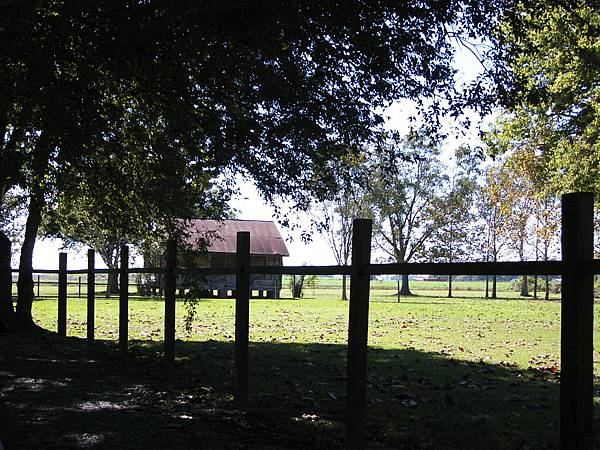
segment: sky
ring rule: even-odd
[[[315,231],[311,230],[310,220],[301,217],[291,220],[300,228],[293,230],[277,225],[285,241],[291,256],[284,259],[284,265],[325,265],[336,264],[333,254],[325,238]],[[252,181],[238,177],[237,183],[241,194],[234,198],[229,204],[238,211],[237,218],[252,220],[272,220],[276,222],[273,208],[265,203],[260,196]],[[39,239],[36,244],[33,256],[33,265],[35,269],[54,269],[58,267],[58,254],[61,250],[62,242],[58,240],[44,239]],[[409,101],[393,102],[383,113],[387,116],[386,125],[387,130],[396,130],[405,135],[408,130],[408,117],[416,111],[414,107]],[[457,78],[463,82],[474,78],[481,68],[476,60],[468,51],[458,49],[456,65],[458,69]],[[470,130],[466,137],[460,140],[452,137],[446,140],[442,148],[442,158],[448,164],[451,159],[452,151],[462,142],[476,142],[478,139],[476,130]],[[68,268],[75,269],[87,267],[86,253],[88,248],[83,247],[78,251],[74,249],[68,249]],[[301,238],[301,232],[311,232],[312,238],[310,242],[304,242]],[[448,132],[453,125],[450,120],[444,120],[443,129]],[[134,260],[129,263],[135,266],[141,266],[142,258],[134,256]],[[98,257],[97,267],[105,267]]]

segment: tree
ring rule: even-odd
[[[31,314],[33,288],[31,259],[40,225],[47,214],[58,214],[63,197],[100,186],[108,195],[87,206],[94,215],[115,213],[116,193],[123,193],[132,216],[144,214],[150,224],[177,217],[203,189],[207,178],[243,173],[252,177],[268,201],[284,195],[301,206],[335,188],[335,164],[350,146],[368,140],[383,118],[375,110],[398,98],[412,98],[432,120],[426,121],[433,129],[444,110],[458,111],[476,103],[477,89],[455,90],[452,36],[488,34],[502,5],[466,0],[448,5],[429,0],[415,9],[396,2],[367,3],[351,0],[334,9],[301,0],[283,5],[272,1],[254,3],[110,0],[76,2],[42,0],[4,4],[0,21],[0,204],[5,204],[5,194],[15,187],[27,195],[27,218],[21,250],[16,317],[20,329],[35,329]],[[128,235],[119,228],[125,220],[105,221],[116,235]],[[11,251],[2,245],[0,264],[6,271]],[[12,309],[12,298],[3,294],[0,315]]]
[[[486,236],[485,253],[485,261],[497,262],[503,250],[508,242],[508,236],[506,232],[508,224],[506,201],[507,194],[503,180],[505,174],[502,167],[492,166],[485,170],[483,182],[478,191],[478,203],[477,201],[478,214],[485,224],[484,228]],[[492,285],[491,298],[497,298],[497,278],[494,274],[492,277]],[[486,277],[486,298],[490,297],[489,290],[489,277]]]
[[[553,252],[558,237],[560,225],[559,197],[557,185],[553,182],[552,153],[544,150],[551,145],[558,145],[555,141],[556,136],[545,121],[524,114],[500,116],[493,129],[485,137],[493,154],[504,154],[507,170],[506,183],[509,190],[507,211],[511,217],[508,229],[511,231],[513,246],[519,253],[520,259],[523,260],[524,242],[529,235],[534,241],[529,240],[529,246],[533,248],[536,260],[548,260]],[[523,277],[521,295],[528,295],[527,284],[529,278]],[[537,296],[537,275],[534,275],[534,296]],[[548,276],[546,276],[546,298],[548,298]],[[533,223],[528,219],[533,218]]]
[[[96,184],[91,192],[85,182],[61,194],[53,212],[48,216],[42,230],[45,236],[61,238],[67,247],[89,246],[95,249],[109,269],[114,269],[108,275],[106,295],[118,294],[119,288],[117,268],[119,263],[121,246],[125,244],[131,244],[140,248],[165,244],[166,234],[176,232],[177,223],[168,223],[150,212],[139,207],[140,201],[132,201],[131,193],[127,191],[127,185],[123,185],[124,191],[114,191],[114,184],[106,186],[102,183]],[[227,188],[208,179],[202,181],[197,178],[196,183],[200,187],[196,192],[197,197],[188,199],[194,204],[187,205],[181,201],[178,218],[182,219],[192,217],[229,218],[230,212],[227,202],[231,195]],[[101,210],[101,204],[96,205],[97,198],[106,198],[112,196],[116,198],[108,210]],[[110,188],[111,192],[104,192],[104,188]]]
[[[497,123],[498,135],[503,141],[513,143],[507,149],[525,146],[534,149],[540,162],[537,167],[538,176],[552,196],[575,191],[589,191],[600,193],[600,85],[598,75],[600,71],[600,14],[596,2],[583,1],[573,2],[552,2],[544,0],[516,4],[514,12],[505,18],[498,30],[495,58],[507,62],[503,67],[508,70],[499,85],[505,113]],[[597,207],[600,207],[600,196],[596,195]]]
[[[11,298],[12,292],[11,251],[13,245],[18,242],[18,238],[22,232],[23,224],[21,219],[24,213],[23,197],[15,192],[7,192],[5,195],[5,204],[0,205],[0,254],[5,256],[0,260],[3,265],[0,269],[0,298]],[[4,302],[0,302],[0,330],[12,328],[16,327],[12,303]]]
[[[346,161],[340,182],[341,188],[334,196],[332,200],[324,201],[317,213],[317,221],[322,224],[322,228],[330,248],[338,265],[349,265],[352,247],[352,234],[353,220],[368,215],[367,206],[365,200],[365,191],[361,179],[361,165],[365,163],[362,159]],[[341,300],[347,300],[347,277],[344,273],[342,277],[342,285]]]
[[[374,151],[367,168],[369,174],[367,193],[367,198],[374,224],[375,245],[386,254],[389,259],[397,263],[409,262],[418,257],[422,257],[426,242],[431,238],[437,227],[436,216],[433,205],[440,202],[446,177],[443,173],[443,166],[439,159],[439,147],[421,134],[412,134],[405,138],[393,135]],[[403,275],[400,295],[411,295],[408,275]]]
[[[534,198],[535,204],[535,233],[536,243],[535,248],[537,261],[540,257],[544,261],[548,261],[558,248],[560,232],[561,218],[560,202],[559,197],[547,189],[541,189],[536,194]],[[549,300],[549,276],[545,274],[545,299]],[[534,279],[534,296],[537,296],[537,274]]]
[[[320,209],[320,213],[324,220],[324,234],[331,250],[338,265],[347,265],[350,260],[351,252],[353,219],[357,217],[354,202],[347,192],[342,192],[333,200],[324,202]],[[347,301],[346,276],[345,273],[342,277],[341,299]]]
[[[455,166],[451,173],[445,190],[439,198],[435,199],[432,210],[434,217],[435,228],[427,247],[432,259],[451,263],[472,258],[475,215],[473,209],[473,203],[477,189],[476,178],[479,171],[479,158],[471,152],[469,148],[459,147],[455,153]],[[448,275],[448,297],[452,297],[452,275]]]
[[[545,0],[536,0],[529,2],[516,4],[512,15],[506,16],[498,30],[499,46],[494,50],[508,63],[503,67],[509,70],[510,76],[505,79],[503,102],[508,111],[545,123],[547,128],[557,139],[556,148],[545,148],[547,152],[572,153],[576,150],[586,153],[586,162],[597,161],[598,143],[598,120],[600,116],[600,86],[597,81],[600,68],[598,41],[600,37],[600,13],[595,2],[582,1],[574,2],[553,2]]]
[[[528,149],[518,149],[505,160],[503,170],[506,195],[504,208],[507,218],[506,229],[509,239],[509,245],[517,254],[519,261],[526,261],[527,247],[533,245],[530,238],[533,234],[531,228],[531,223],[530,219],[533,215],[535,206],[534,199],[535,188],[534,181],[535,176],[533,171],[535,155]],[[523,274],[521,286],[521,296],[529,297],[528,276]]]
[[[314,289],[317,285],[318,279],[317,275],[309,275],[302,274],[298,275],[293,275],[290,277],[289,284],[293,299],[299,298],[303,298],[305,288],[310,288]]]

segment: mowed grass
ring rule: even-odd
[[[497,300],[475,298],[472,290],[455,291],[455,298],[447,298],[438,290],[419,290],[416,297],[403,297],[398,303],[395,292],[375,287],[371,293],[369,324],[368,425],[369,440],[395,448],[556,448],[558,444],[558,377],[560,366],[560,302],[520,299],[513,292],[500,292]],[[271,425],[260,432],[276,440],[288,435],[285,446],[306,445],[308,428],[314,448],[343,445],[346,349],[348,321],[348,303],[339,300],[339,292],[329,289],[309,289],[304,299],[252,300],[250,307],[250,389],[252,410]],[[182,301],[177,303],[177,346],[179,370],[189,371],[189,380],[201,379],[210,384],[227,399],[231,398],[233,378],[234,299],[207,299],[199,301],[191,331],[186,331],[184,325],[185,308]],[[164,302],[159,298],[130,299],[129,329],[133,354],[160,357],[163,334]],[[118,299],[97,298],[96,335],[98,339],[114,340],[118,338]],[[68,335],[85,337],[86,300],[68,299]],[[39,324],[48,329],[56,329],[56,303],[55,299],[35,301],[34,314]],[[594,355],[596,380],[600,374],[600,354],[596,348]],[[598,336],[600,308],[595,306],[595,342]]]

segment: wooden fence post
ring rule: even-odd
[[[120,264],[119,287],[119,350],[124,357],[127,353],[128,345],[128,272],[129,250],[128,245],[122,245],[120,253]]]
[[[347,410],[346,433],[346,445],[348,449],[364,449],[366,445],[366,383],[367,361],[368,318],[370,278],[369,270],[371,247],[372,221],[368,219],[356,219],[353,223],[352,248],[352,262],[350,288],[348,349],[347,358]]]
[[[37,297],[40,297],[40,276],[38,273],[37,278]]]
[[[59,256],[58,292],[58,320],[57,327],[58,335],[62,337],[66,337],[67,321],[67,253],[61,252]]]
[[[234,398],[236,407],[243,410],[247,408],[248,402],[248,353],[249,331],[249,313],[250,279],[249,269],[250,263],[250,232],[237,232],[237,261],[236,284],[235,332],[235,367],[236,373]]]
[[[562,275],[561,330],[560,421],[560,449],[592,449],[593,441],[593,275],[580,272],[593,258],[593,208],[594,198],[592,193],[565,194],[562,198],[562,260],[575,268],[566,270]]]
[[[94,334],[95,332],[95,252],[93,249],[89,249],[87,255],[88,260],[87,277],[87,339],[91,344],[95,338]]]
[[[81,276],[79,276],[78,279],[78,298],[81,298]]]
[[[176,291],[176,275],[177,253],[177,242],[173,239],[169,239],[166,248],[165,281],[164,302],[165,300],[164,349],[164,354],[166,365],[171,366],[174,364],[175,346],[175,341]]]

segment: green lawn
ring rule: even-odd
[[[472,291],[456,292],[456,298],[440,297],[440,290],[421,291],[419,296],[401,299],[397,304],[395,292],[383,289],[373,289],[371,295],[369,335],[369,439],[389,446],[403,448],[551,448],[557,447],[560,302],[512,298],[516,293],[502,292],[503,299],[494,300],[474,299]],[[252,300],[250,310],[251,403],[264,417],[285,418],[278,433],[299,434],[314,429],[317,443],[341,442],[343,427],[348,304],[337,299],[340,293],[330,289],[317,289],[302,300]],[[226,398],[231,398],[233,373],[234,299],[212,299],[199,302],[191,333],[185,331],[183,302],[177,304],[177,349],[179,369],[208,380]],[[164,304],[160,299],[130,299],[130,333],[133,354],[160,357]],[[97,298],[97,335],[99,339],[114,340],[118,338],[118,300]],[[85,337],[85,300],[69,299],[67,332],[71,336]],[[34,305],[34,316],[43,327],[56,329],[56,300],[37,300]],[[600,352],[594,354],[596,375],[600,374]],[[600,330],[598,318],[600,309],[595,309],[595,333]]]

